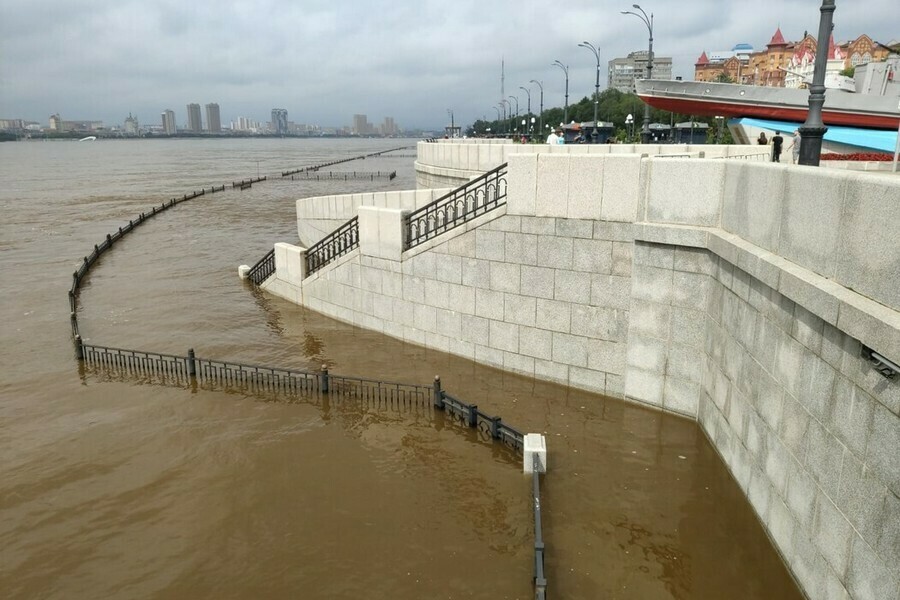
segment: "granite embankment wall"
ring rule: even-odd
[[[433,188],[427,189],[323,196],[300,199],[296,203],[298,238],[302,246],[308,247],[336,229],[350,219],[357,216],[359,206],[371,206],[414,210],[429,203],[450,191],[453,188]]]
[[[892,216],[900,199],[900,179],[740,161],[548,153],[510,155],[507,205],[412,251],[402,252],[401,209],[368,206],[360,210],[360,248],[301,282],[303,249],[279,244],[276,277],[264,285],[274,293],[343,320],[501,368],[652,405],[697,419],[741,486],[804,591],[812,598],[898,598],[900,553],[900,383],[875,371],[864,350],[870,348],[900,363],[900,229]]]
[[[771,148],[752,145],[619,144],[569,144],[561,145],[533,144],[517,144],[505,139],[470,138],[466,139],[453,138],[418,143],[416,165],[418,188],[458,186],[498,165],[508,162],[510,157],[517,154],[556,154],[576,156],[593,155],[632,155],[659,156],[686,155],[709,158],[736,158],[764,162],[769,160]]]

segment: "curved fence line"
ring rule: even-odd
[[[446,393],[441,386],[440,378],[436,376],[432,386],[393,382],[331,374],[325,366],[318,372],[314,372],[247,364],[197,357],[191,348],[185,356],[103,346],[82,341],[77,317],[78,299],[81,283],[105,251],[112,250],[115,243],[151,218],[185,201],[225,190],[225,185],[193,192],[152,207],[149,213],[144,212],[97,244],[74,273],[72,285],[68,293],[70,308],[70,322],[78,361],[81,366],[126,378],[142,378],[157,383],[213,388],[218,386],[271,395],[281,393],[298,397],[329,397],[354,398],[365,404],[382,404],[409,409],[416,407],[442,411],[494,442],[499,442],[521,456],[524,452],[524,435],[518,430],[504,423],[500,417],[490,415]],[[543,570],[544,550],[540,519],[539,476],[536,468],[533,478],[533,493],[535,537],[534,555],[535,573],[533,582],[536,599],[546,598],[546,581]],[[358,223],[355,218],[343,226],[349,233],[345,239],[358,245]],[[339,240],[330,251],[350,252]],[[270,262],[274,270],[274,248]],[[254,268],[267,261],[266,256]]]
[[[292,170],[284,171],[281,174],[282,178],[300,173],[306,173],[318,171],[319,169],[356,160],[364,160],[371,157],[380,157],[387,153],[407,149],[414,148],[414,146],[405,146],[377,152],[345,158],[310,166],[297,168]]]

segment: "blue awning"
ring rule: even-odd
[[[824,136],[824,140],[837,143],[856,146],[864,150],[875,150],[889,153],[893,153],[896,147],[898,135],[897,131],[876,130],[838,126],[829,126]],[[801,124],[789,122],[749,118],[729,119],[729,124],[734,124],[763,129],[773,132],[779,131],[790,136]]]

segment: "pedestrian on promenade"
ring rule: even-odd
[[[798,164],[801,144],[802,139],[798,128],[793,134],[793,145],[792,149],[793,161],[794,164]]]
[[[556,129],[556,130],[551,131],[546,141],[548,143],[546,144],[555,145],[559,143],[559,134],[562,134],[561,129]]]
[[[775,135],[772,139],[773,150],[772,161],[775,162],[780,162],[780,156],[782,152],[783,142],[784,141],[781,135],[780,136],[780,131],[776,131]]]
[[[758,145],[759,145],[763,146],[768,145],[768,141],[764,132],[761,132],[757,140]]]

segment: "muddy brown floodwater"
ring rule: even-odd
[[[159,385],[84,372],[74,359],[66,295],[76,266],[104,236],[151,206],[174,196],[256,175],[257,163],[271,181],[186,202],[143,225],[98,262],[81,291],[79,321],[84,338],[97,344],[184,355],[189,347],[206,357],[305,370],[327,364],[333,373],[425,384],[440,374],[445,390],[520,429],[548,435],[550,471],[541,482],[550,598],[802,598],[744,497],[696,423],[638,406],[511,375],[352,327],[255,291],[236,277],[237,265],[256,261],[277,241],[296,240],[294,199],[307,196],[416,187],[411,157],[385,157],[343,164],[345,170],[398,171],[398,179],[357,182],[282,181],[281,171],[414,143],[410,140],[251,140],[244,139],[0,143],[0,255],[3,264],[0,363],[0,584],[3,598],[395,598],[531,598],[533,528],[529,484],[516,457],[425,409],[408,411],[336,401],[286,402],[270,397]]]

